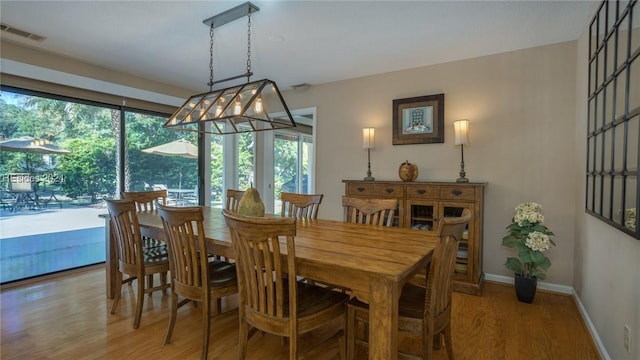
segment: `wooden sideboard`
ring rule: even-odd
[[[400,202],[394,218],[394,226],[412,228],[418,231],[434,232],[437,228],[437,223],[442,217],[459,216],[465,208],[471,211],[472,217],[461,240],[455,267],[454,284],[455,291],[478,295],[482,292],[484,274],[482,270],[483,228],[483,200],[485,183],[426,182],[378,181],[348,180],[343,180],[345,187],[345,195],[349,196],[371,198],[396,198]]]

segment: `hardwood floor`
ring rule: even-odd
[[[124,287],[118,314],[109,314],[111,302],[105,295],[105,276],[103,268],[87,271],[2,290],[0,295],[1,313],[1,359],[18,359],[198,359],[201,351],[201,308],[188,305],[180,309],[171,345],[162,344],[168,321],[168,296],[158,292],[146,298],[140,328],[136,330],[132,328],[135,287]],[[454,293],[453,304],[454,308],[453,327],[454,351],[456,359],[577,359],[581,360],[600,359],[599,355],[571,297],[539,291],[532,305],[517,302],[513,287],[487,282],[482,296]],[[212,324],[209,359],[236,359],[237,335],[237,298],[233,297],[230,301],[223,301],[223,313]],[[249,341],[248,359],[287,359],[288,350],[279,337],[258,334]],[[337,349],[321,355],[319,359],[338,359]],[[445,350],[434,350],[434,359],[447,359]]]

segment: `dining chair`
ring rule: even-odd
[[[238,190],[232,189],[227,189],[226,192],[226,203],[225,208],[234,212],[237,212],[238,205],[243,196],[245,192],[245,191]]]
[[[166,189],[162,189],[160,190],[156,190],[133,192],[122,192],[121,194],[123,199],[129,199],[134,201],[136,206],[137,211],[151,211],[156,210],[155,204],[158,203],[165,205],[167,204],[167,200],[168,194]]]
[[[281,205],[281,216],[285,216],[294,217],[299,219],[303,218],[308,219],[317,219],[319,208],[323,198],[323,194],[302,194],[283,192],[282,191],[281,196],[282,207]]]
[[[390,227],[393,226],[393,218],[398,205],[398,199],[390,199],[362,198],[342,196],[342,205],[344,209],[344,221],[347,222],[357,223]]]
[[[133,200],[106,200],[112,232],[117,246],[118,262],[117,283],[121,285],[137,278],[137,300],[133,327],[137,329],[140,324],[142,311],[144,303],[144,294],[159,290],[167,289],[170,285],[163,283],[156,287],[150,285],[145,287],[145,278],[157,273],[166,274],[169,269],[169,263],[167,251],[161,247],[149,249],[143,247],[135,204]],[[121,297],[121,289],[116,291],[114,300],[111,310],[111,314],[115,313]],[[129,275],[128,281],[123,281],[123,274]]]
[[[249,327],[289,339],[289,359],[297,359],[315,354],[318,350],[331,346],[333,341],[338,340],[341,359],[345,359],[346,307],[347,295],[324,288],[297,281],[295,250],[296,218],[290,217],[247,217],[224,209],[223,213],[232,236],[232,242],[236,256],[239,287],[239,317],[240,323],[239,334],[238,359],[245,359],[250,335]],[[318,344],[301,347],[300,336],[314,330],[323,331],[317,333],[324,335],[317,338]],[[286,260],[281,259],[286,252]]]
[[[418,338],[422,345],[422,351],[420,355],[401,353],[404,358],[431,359],[434,345],[439,347],[442,336],[444,338],[448,359],[453,360],[453,352],[451,322],[451,304],[454,269],[458,247],[460,240],[443,229],[438,244],[434,251],[424,285],[420,286],[410,283],[404,285],[399,302],[398,331],[406,334],[411,337]],[[348,331],[347,348],[349,359],[356,359],[356,346],[366,347],[366,329],[368,325],[369,311],[368,305],[353,297],[348,304]],[[463,216],[454,220],[455,224],[445,230],[457,233],[460,227],[464,228],[468,222],[471,214],[463,212]]]
[[[450,235],[455,237],[456,239],[461,240],[464,232],[467,227],[472,215],[470,210],[465,208],[459,217],[445,217],[441,218],[436,229],[436,235],[440,238]],[[426,269],[421,269],[409,282],[418,286],[426,287],[426,279],[427,273]]]
[[[202,302],[203,344],[201,358],[206,360],[208,353],[211,319],[221,313],[221,298],[238,293],[238,284],[235,264],[217,260],[210,261],[206,252],[205,233],[203,224],[204,216],[202,207],[169,207],[158,205],[158,211],[161,217],[165,234],[168,244],[171,279],[171,295],[169,323],[164,341],[165,345],[170,343],[176,321],[178,308],[191,301]],[[215,312],[211,313],[212,300],[215,300]],[[183,298],[180,302],[179,297]]]
[[[158,190],[151,190],[135,192],[122,192],[121,195],[123,199],[133,200],[135,203],[137,211],[152,211],[156,210],[156,204],[158,203],[163,205],[167,205],[167,201],[168,193],[166,189],[162,189]],[[142,238],[144,248],[166,247],[166,243],[164,241],[144,236]],[[160,277],[161,284],[167,284],[167,273],[161,273]],[[153,275],[149,275],[147,279],[149,287],[153,287]],[[166,248],[164,249],[155,249],[161,251],[166,252]]]

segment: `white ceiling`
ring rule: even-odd
[[[282,91],[301,83],[317,84],[561,42],[578,39],[593,13],[594,2],[590,1],[281,1],[255,0],[260,11],[253,15],[252,58],[254,80],[266,78],[276,81]],[[15,1],[1,0],[0,5],[0,19],[3,24],[46,37],[43,43],[19,38],[11,34],[1,33],[3,38],[41,49],[76,58],[122,72],[189,89],[206,91],[209,74],[209,29],[201,21],[237,5],[243,1]],[[247,22],[244,18],[215,30],[214,78],[220,79],[244,73],[246,68]]]

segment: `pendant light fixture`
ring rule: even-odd
[[[251,82],[249,78],[253,75],[251,67],[251,14],[260,10],[256,5],[247,2],[203,21],[210,29],[209,92],[193,95],[166,121],[163,127],[176,130],[218,134],[228,134],[290,128],[297,126],[275,82],[268,79],[264,79]],[[245,16],[248,18],[247,45],[247,58],[246,73],[213,82],[213,37],[214,29]],[[243,84],[214,90],[214,85],[224,82],[238,79],[246,76],[247,82]],[[211,126],[206,130],[205,122],[210,122]]]

